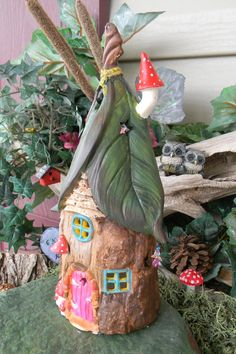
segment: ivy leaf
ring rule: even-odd
[[[219,131],[226,132],[233,131],[236,127],[236,85],[233,86],[227,87],[223,89],[218,97],[211,102],[213,109],[213,118],[209,126],[208,131]]]
[[[158,98],[157,103],[150,117],[154,120],[157,120],[159,123],[170,124],[176,123],[181,121],[185,118],[185,114],[183,110],[183,103],[184,87],[185,77],[173,70],[161,67],[157,70],[160,77],[163,81],[165,85],[158,90]]]
[[[20,88],[20,91],[21,97],[24,101],[25,100],[29,98],[33,95],[35,98],[35,95],[40,93],[40,91],[37,87],[33,85],[29,85],[25,84],[24,86]]]
[[[38,82],[38,73],[40,68],[42,68],[42,63],[37,62],[33,62],[31,58],[26,53],[25,58],[18,67],[18,74],[22,75],[21,76],[21,80],[26,84],[33,84],[31,83],[37,84]]]
[[[132,11],[126,3],[124,3],[116,13],[113,18],[112,21],[117,27],[119,32],[120,33],[124,43],[128,41],[131,38],[137,33],[140,31],[152,21],[164,12],[154,12],[138,13],[136,14],[132,12]]]
[[[14,186],[14,192],[22,195],[23,197],[30,198],[32,197],[33,191],[32,185],[30,177],[24,178],[25,179],[20,179],[15,176],[9,178],[10,182],[12,182]]]
[[[8,112],[13,111],[17,104],[15,100],[11,97],[9,88],[10,87],[6,86],[1,90],[0,95],[0,116],[2,120],[2,123],[6,123],[6,118],[5,113],[10,113]],[[2,112],[2,116],[1,114]],[[2,128],[1,129],[2,131]]]
[[[5,208],[1,207],[2,212],[3,210],[4,216],[5,216],[7,220],[9,220],[13,219],[13,217],[17,214],[18,210],[18,208],[13,204],[11,205],[10,206]]]
[[[218,236],[219,228],[220,230],[219,226],[214,219],[212,215],[208,213],[204,213],[203,215],[195,219],[186,226],[186,233],[189,235],[197,235],[203,240],[201,241],[209,242],[213,242]]]
[[[12,240],[9,244],[9,250],[11,247],[11,242],[13,247],[15,253],[17,253],[19,248],[23,246],[26,246],[26,242],[25,235],[23,228],[19,228],[21,227],[15,229],[14,234]],[[20,230],[21,229],[23,230]]]
[[[12,62],[8,61],[4,64],[0,65],[0,79],[6,79],[11,83],[15,83],[17,82],[16,78],[17,76],[17,72],[15,71],[16,65],[11,63]]]

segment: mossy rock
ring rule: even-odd
[[[111,336],[99,335],[94,335],[90,333],[82,332],[71,326],[67,320],[59,313],[53,299],[54,295],[54,289],[58,278],[54,276],[31,282],[21,287],[10,290],[0,295],[0,353],[9,354],[73,354],[77,353],[82,354],[153,354],[158,352],[158,354],[190,354],[198,352],[190,333],[184,321],[175,309],[167,303],[163,301],[161,307],[160,314],[157,321],[151,327],[126,335],[115,335]]]

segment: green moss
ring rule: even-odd
[[[162,297],[170,304],[177,309],[189,325],[190,328],[202,352],[202,353],[223,354],[231,354],[236,353],[236,299],[233,298],[223,293],[210,291],[204,291],[192,293],[187,292],[184,287],[181,286],[172,280],[167,280],[160,275],[160,289]]]

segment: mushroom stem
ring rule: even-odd
[[[189,294],[193,294],[195,291],[195,286],[188,285],[186,286],[186,290]]]
[[[152,112],[154,108],[157,103],[158,93],[158,89],[156,88],[148,88],[142,90],[142,97],[141,101],[137,104],[136,108],[136,112],[143,118],[147,119]]]

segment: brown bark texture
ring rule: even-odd
[[[11,284],[15,286],[19,286],[24,284],[30,281],[41,277],[47,273],[48,269],[46,261],[46,257],[40,254],[22,254],[0,253],[0,284],[4,284],[6,283]]]
[[[107,334],[124,334],[142,328],[151,324],[157,318],[160,304],[157,272],[152,266],[152,259],[151,257],[154,252],[156,243],[154,237],[145,235],[131,231],[112,222],[97,209],[92,198],[90,189],[88,188],[86,179],[82,178],[79,183],[78,186],[67,200],[65,209],[61,212],[61,217],[60,232],[65,235],[70,247],[70,252],[62,257],[62,264],[61,273],[62,279],[66,277],[69,268],[74,264],[79,270],[88,272],[96,281],[99,291],[98,308],[96,308],[98,321],[98,331]],[[103,290],[103,270],[129,269],[132,274],[132,282],[130,291],[122,293],[107,294]],[[78,241],[73,234],[71,230],[71,221],[75,213],[79,213],[90,218],[93,224],[94,230],[92,241],[84,243]]]
[[[232,132],[190,145],[189,148],[203,151],[206,157],[206,162],[204,168],[204,176],[197,174],[186,174],[178,176],[161,176],[161,180],[163,185],[165,195],[164,214],[165,216],[175,212],[179,212],[195,218],[199,216],[205,211],[202,205],[203,204],[213,200],[236,194],[236,132]],[[157,164],[161,163],[159,156],[157,159]]]

